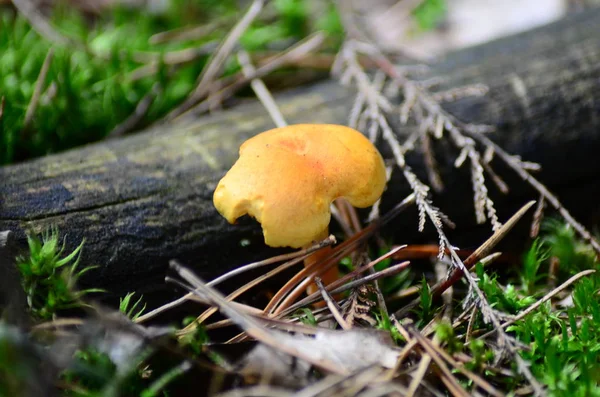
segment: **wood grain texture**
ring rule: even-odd
[[[228,225],[213,209],[212,194],[218,180],[236,159],[239,146],[245,139],[274,126],[259,103],[252,101],[217,114],[161,125],[127,138],[97,144],[0,169],[0,230],[11,230],[21,242],[26,230],[39,231],[54,223],[67,235],[67,245],[72,249],[84,237],[86,241],[82,263],[99,265],[99,269],[88,277],[87,282],[102,286],[117,294],[135,290],[148,293],[163,290],[168,259],[176,258],[193,266],[204,278],[210,278],[242,263],[272,255],[276,251],[263,245],[259,227],[251,220],[242,220],[239,225]],[[440,77],[442,90],[477,83],[488,85],[487,96],[465,98],[443,105],[462,121],[490,124],[498,128],[492,137],[510,152],[542,164],[545,170],[538,176],[569,205],[577,204],[574,213],[587,216],[597,210],[596,194],[600,193],[600,98],[600,12],[594,10],[533,31],[448,55],[430,68],[421,78]],[[279,106],[290,123],[346,123],[355,92],[332,81],[327,81],[276,96]],[[449,213],[460,227],[453,235],[460,237],[474,225],[474,218],[468,170],[455,170],[452,165],[457,153],[443,141],[434,145],[447,191],[434,199],[436,204]],[[527,187],[506,173],[513,192],[504,198],[490,186],[502,219],[526,199],[537,198]],[[406,241],[428,237],[416,236],[415,213],[402,217],[385,231]],[[409,194],[403,180],[397,175],[385,192],[384,209]],[[420,155],[409,156],[409,161],[425,180]],[[415,127],[398,127],[401,141]],[[466,244],[477,244],[483,237],[473,241],[466,240]],[[389,155],[385,146],[381,145],[382,152]],[[495,164],[504,175],[503,166]]]

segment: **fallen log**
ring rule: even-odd
[[[0,169],[0,230],[11,230],[17,241],[23,242],[26,230],[38,231],[55,224],[66,237],[67,248],[72,249],[85,237],[82,264],[100,266],[85,281],[118,294],[134,290],[148,294],[167,289],[163,281],[169,260],[175,258],[195,268],[202,277],[210,278],[240,264],[272,255],[276,250],[264,246],[259,228],[252,220],[242,220],[239,225],[228,225],[212,207],[212,194],[218,180],[236,159],[239,145],[254,134],[274,126],[259,102],[254,101],[210,116],[185,119],[159,126],[126,138],[107,141]],[[444,108],[464,122],[488,124],[497,128],[491,137],[508,151],[542,165],[543,171],[537,176],[585,221],[598,209],[597,195],[600,191],[600,98],[600,11],[593,10],[529,32],[450,54],[424,72],[422,79],[441,78],[439,90],[485,83],[489,92],[483,96],[462,98],[444,104]],[[289,122],[346,123],[355,93],[332,80],[279,95],[276,100]],[[434,202],[458,222],[457,239],[475,225],[469,174],[453,167],[457,152],[441,142],[435,144],[441,174],[447,189]],[[494,163],[511,187],[510,195],[504,196],[490,188],[502,220],[527,199],[537,198],[526,185]],[[415,213],[400,218],[385,231],[407,242],[417,240]],[[384,197],[384,210],[410,193],[405,182],[398,176],[393,178]],[[408,159],[425,181],[421,158],[415,154]],[[415,129],[411,126],[396,128],[401,141]],[[474,245],[486,238],[487,234],[466,242]],[[380,144],[383,154],[390,157],[385,144]]]

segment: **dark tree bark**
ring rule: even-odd
[[[118,294],[135,290],[147,293],[163,289],[168,260],[175,258],[194,267],[203,277],[210,278],[240,264],[272,255],[276,250],[263,246],[260,229],[253,221],[245,220],[234,226],[227,224],[212,207],[212,194],[216,183],[236,159],[239,145],[246,139],[273,126],[262,106],[254,101],[214,115],[159,126],[127,138],[97,144],[0,169],[0,230],[11,230],[22,242],[26,230],[40,231],[50,225],[57,225],[67,237],[67,246],[72,249],[85,237],[82,264],[100,266],[86,281]],[[491,124],[497,128],[492,138],[510,152],[542,164],[544,171],[538,176],[573,209],[575,214],[588,216],[597,209],[596,195],[600,189],[600,98],[600,12],[594,10],[536,30],[451,54],[432,67],[422,78],[441,77],[441,90],[480,82],[490,87],[487,96],[461,99],[443,106],[464,122]],[[355,93],[332,80],[279,95],[277,101],[289,122],[346,123]],[[435,198],[435,203],[452,216],[460,227],[453,235],[474,246],[488,234],[470,240],[464,238],[474,223],[472,196],[468,174],[451,166],[457,152],[441,142],[435,145],[447,192]],[[501,165],[495,164],[500,172],[507,175],[512,190],[509,197],[503,197],[490,186],[502,220],[524,200],[537,198],[529,188],[503,171]],[[417,241],[414,210],[402,216],[385,232],[396,235],[396,242]],[[384,208],[400,200],[409,193],[405,182],[399,177],[393,180],[385,194]],[[423,175],[420,157],[413,154],[409,159],[415,169]],[[415,127],[399,127],[401,142]]]

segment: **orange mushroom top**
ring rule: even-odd
[[[246,141],[240,148],[238,160],[218,184],[213,197],[214,206],[231,224],[246,213],[261,223],[266,244],[270,246],[288,246],[296,248],[302,247],[326,235],[330,219],[330,205],[335,198],[344,197],[355,207],[367,207],[375,203],[384,190],[386,179],[383,159],[373,144],[361,133],[351,128],[337,125],[302,124],[273,129],[262,133]]]

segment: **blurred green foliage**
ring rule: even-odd
[[[446,0],[423,0],[413,11],[413,17],[421,31],[426,31],[434,29],[441,21],[445,15],[447,10]]]
[[[79,11],[65,7],[53,9],[51,21],[56,30],[72,38],[80,46],[63,46],[52,43],[35,32],[25,19],[7,7],[0,7],[0,96],[4,102],[3,115],[0,121],[0,165],[44,155],[101,139],[131,115],[142,98],[154,98],[138,127],[142,127],[159,119],[179,104],[190,92],[216,44],[225,36],[241,15],[237,0],[192,2],[182,0],[169,2],[170,6],[159,14],[134,10],[116,9],[95,18],[85,18]],[[276,0],[268,4],[262,17],[256,20],[241,38],[241,45],[250,51],[282,50],[317,29],[326,30],[334,50],[341,40],[341,27],[333,6],[326,2],[325,11],[315,18],[308,12],[316,1]],[[156,33],[200,26],[209,24],[205,32],[191,39],[156,43],[149,40]],[[164,57],[175,50],[209,48],[191,62],[167,64]],[[26,125],[25,120],[44,61],[52,49],[47,77],[40,83],[41,93],[30,122]],[[240,69],[234,60],[226,64],[225,75],[235,73]],[[142,73],[152,63],[154,71]]]

